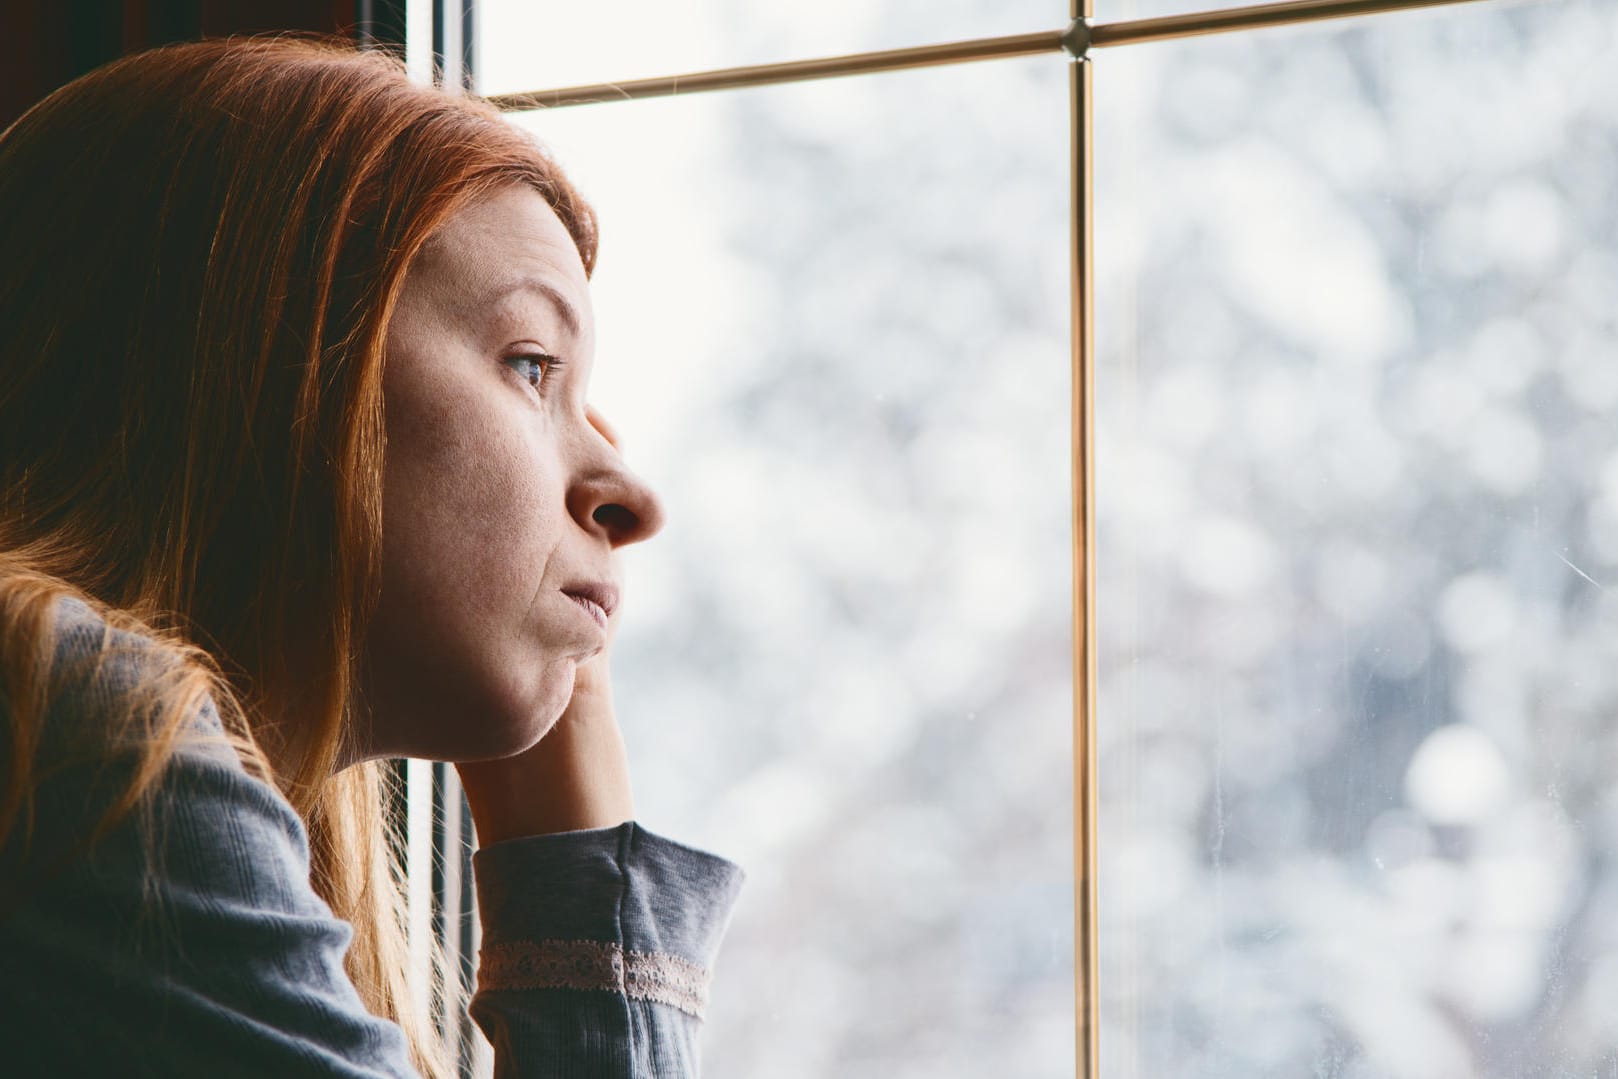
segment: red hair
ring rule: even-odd
[[[413,257],[456,209],[509,184],[538,189],[572,235],[588,274],[596,255],[595,216],[543,149],[481,101],[409,83],[397,58],[324,39],[230,38],[164,47],[113,62],[51,94],[0,135],[0,534],[0,688],[13,715],[13,757],[0,802],[0,839],[27,812],[34,781],[29,770],[48,662],[49,602],[70,592],[115,621],[167,643],[193,679],[173,685],[153,734],[151,763],[119,809],[136,804],[201,691],[212,692],[245,760],[271,775],[310,827],[314,887],[356,928],[348,969],[373,1012],[405,1020],[406,992],[395,968],[397,889],[387,871],[379,765],[368,762],[331,775],[353,732],[358,656],[377,597],[384,449],[381,377],[386,326]]]

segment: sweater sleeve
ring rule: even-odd
[[[495,1048],[496,1079],[567,1075],[578,1079],[681,1078],[699,1075],[697,1037],[707,1000],[710,972],[744,874],[733,863],[655,835],[630,821],[617,827],[511,839],[477,851],[472,858],[483,930],[477,993],[468,1009]]]
[[[354,931],[311,888],[306,827],[278,790],[247,772],[228,746],[183,745],[159,779],[155,832],[128,816],[94,847],[49,873],[50,855],[80,838],[131,773],[133,757],[55,764],[39,790],[32,844],[25,853],[13,833],[0,844],[0,988],[0,1035],[6,1076],[110,1075],[283,1077],[391,1077],[416,1075],[402,1029],[368,1012],[342,963]],[[659,839],[632,823],[618,828],[507,840],[473,856],[485,926],[480,988],[470,1010],[494,1045],[498,1077],[696,1076],[695,1031],[710,967],[741,873],[726,861]],[[201,723],[219,729],[210,705]]]

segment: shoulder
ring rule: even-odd
[[[159,641],[145,634],[117,627],[77,596],[63,595],[55,601],[52,609],[51,686],[59,694],[88,697],[87,703],[104,703],[114,696],[128,694],[171,671],[178,659]]]
[[[21,1061],[19,1075],[126,1073],[130,1060],[157,1055],[163,1075],[411,1075],[403,1031],[367,1012],[343,965],[354,932],[311,887],[306,825],[276,787],[249,772],[229,746],[184,742],[164,755],[143,813],[128,813],[85,849],[85,834],[148,759],[137,747],[103,747],[102,753],[65,755],[38,770],[34,855],[20,854],[15,835],[0,841],[0,893],[8,882],[21,885],[17,902],[0,903],[0,1041],[8,1042],[8,1062]],[[63,602],[54,632],[64,673],[48,719],[94,731],[98,712],[148,685],[170,662],[157,642],[109,627],[85,605]],[[219,717],[206,698],[190,721],[194,730],[220,732]]]
[[[13,775],[26,775],[24,795],[33,803],[26,850],[66,852],[83,843],[138,780],[145,793],[131,822],[110,832],[99,847],[145,840],[154,828],[173,834],[177,822],[187,835],[201,839],[223,827],[238,848],[262,856],[264,846],[287,845],[292,856],[307,859],[307,835],[302,821],[276,788],[249,772],[229,739],[212,696],[205,691],[184,691],[183,658],[158,639],[112,625],[82,600],[66,595],[55,602],[48,653],[52,656],[29,762]],[[177,703],[183,706],[173,740],[165,745],[132,715]],[[18,749],[9,739],[0,738],[0,764]],[[19,856],[15,834],[0,839],[9,856]],[[11,720],[4,710],[5,693],[0,693],[0,719]]]
[[[114,625],[83,600],[67,594],[54,601],[50,631],[50,669],[46,672],[44,708],[39,730],[39,751],[44,758],[65,752],[82,759],[112,749],[112,740],[121,733],[122,721],[136,710],[154,707],[180,688],[186,672],[184,659],[173,648],[151,636]],[[222,763],[241,762],[226,741],[224,729],[212,697],[201,693],[186,710],[181,734]]]

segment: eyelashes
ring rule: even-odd
[[[566,365],[566,361],[550,354],[535,352],[507,357],[503,362],[509,365],[528,381],[535,390],[541,390],[552,376]]]

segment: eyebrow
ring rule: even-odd
[[[536,277],[524,277],[499,284],[485,302],[485,306],[491,307],[513,294],[519,292],[533,292],[549,300],[556,308],[569,334],[577,338],[581,334],[582,320],[578,310],[563,291],[546,280]]]

